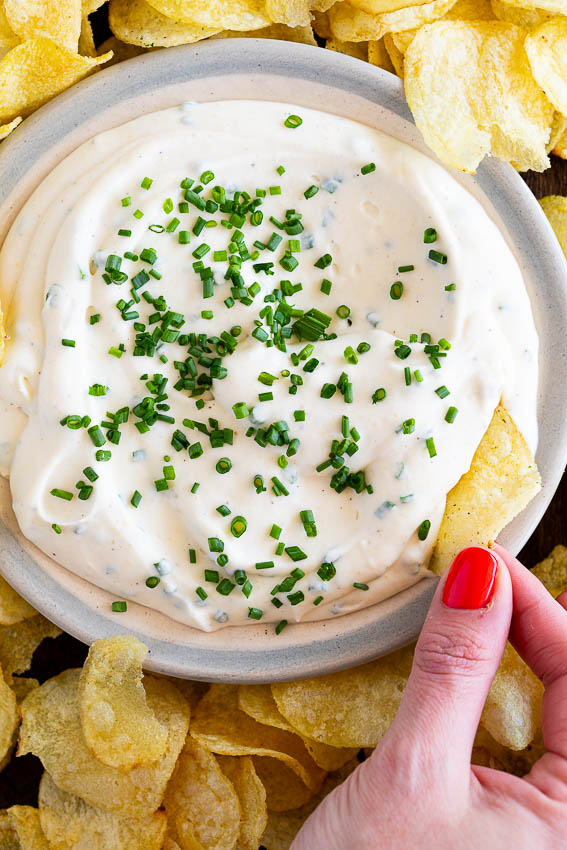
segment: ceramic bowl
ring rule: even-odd
[[[351,57],[305,45],[267,40],[231,39],[156,51],[101,71],[36,112],[0,148],[0,244],[13,218],[37,184],[67,154],[95,134],[152,111],[185,102],[240,98],[285,101],[334,113],[371,125],[428,153],[408,111],[401,82],[394,76]],[[85,643],[121,631],[134,631],[149,648],[148,668],[181,677],[230,682],[258,682],[291,679],[328,672],[363,662],[407,643],[418,636],[436,581],[430,577],[385,602],[331,621],[291,625],[276,639],[271,628],[249,625],[206,633],[188,627],[132,602],[121,617],[110,614],[110,595],[62,568],[21,537],[11,510],[8,483],[0,482],[0,572],[37,610]],[[567,265],[544,215],[520,176],[510,166],[488,159],[474,176],[452,175],[477,197],[503,232],[523,270],[541,340],[539,403],[540,443],[536,458],[543,478],[543,490],[500,536],[501,543],[517,553],[536,527],[555,490],[567,461],[567,350],[564,341],[567,324]]]

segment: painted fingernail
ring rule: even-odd
[[[479,547],[470,547],[461,551],[456,557],[451,566],[444,588],[442,597],[444,604],[451,608],[458,609],[480,609],[486,607],[492,598],[494,591],[498,565],[497,558],[489,550]]]

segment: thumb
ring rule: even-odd
[[[503,561],[492,552],[480,547],[471,547],[459,552],[448,572],[440,581],[416,647],[412,671],[400,708],[388,735],[395,751],[408,753],[414,766],[427,774],[443,772],[456,781],[468,777],[473,742],[486,698],[503,653],[509,630],[512,611],[512,593],[510,575]]]

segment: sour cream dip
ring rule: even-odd
[[[23,206],[0,251],[0,296],[8,337],[0,375],[0,473],[9,477],[14,511],[23,534],[58,563],[112,594],[117,617],[132,600],[202,630],[262,622],[279,634],[288,622],[327,619],[377,603],[423,578],[450,491],[465,472],[501,398],[532,450],[537,446],[538,339],[521,271],[502,234],[481,205],[442,166],[405,144],[351,120],[302,107],[273,102],[227,101],[186,104],[142,117],[92,138],[60,163]]]

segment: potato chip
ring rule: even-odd
[[[87,16],[91,14],[96,11],[105,4],[106,0],[82,0],[82,11],[83,15]]]
[[[530,169],[541,171],[549,166],[546,148],[553,116],[552,106],[531,75],[524,48],[525,33],[515,25],[498,22],[475,22],[441,21],[421,29],[408,49],[405,57],[406,95],[415,120],[427,143],[445,164],[473,173],[484,156],[490,153],[514,164],[520,170]],[[436,79],[436,86],[431,86],[431,79]]]
[[[525,507],[541,487],[541,480],[533,457],[523,438],[505,409],[500,404],[496,409],[491,422],[474,455],[470,468],[447,496],[445,511],[429,567],[437,574],[442,574],[460,550],[471,545],[488,546],[506,525]]]
[[[539,202],[543,210],[551,225],[551,226],[567,259],[567,197],[552,195],[542,198]]]
[[[379,15],[370,15],[344,2],[337,3],[329,10],[329,19],[332,36],[342,41],[362,41],[377,40],[381,38],[388,32],[396,32],[416,28],[441,18],[454,4],[457,0],[434,0],[419,6],[412,6]]]
[[[336,52],[342,53],[364,61],[368,61],[368,42],[342,42],[335,39],[331,38],[326,40],[325,47]]]
[[[289,811],[280,812],[270,811],[268,817],[268,825],[262,837],[262,846],[269,850],[288,850],[300,829],[309,816],[326,796],[339,785],[358,767],[359,763],[357,759],[352,759],[340,770],[328,775],[319,793],[300,808]]]
[[[272,22],[265,9],[265,0],[151,0],[151,6],[163,15],[175,21],[183,23],[199,24],[203,26],[245,31],[257,29],[268,25]]]
[[[524,749],[515,751],[507,748],[495,740],[482,725],[477,729],[471,760],[472,764],[485,766],[494,769],[502,770],[519,777],[525,776],[531,769],[535,763],[545,752],[541,729],[537,731],[535,739]]]
[[[503,0],[492,0],[492,9],[495,17],[500,20],[515,24],[525,29],[529,29],[538,26],[547,20],[551,19],[553,15],[540,9],[533,7],[528,9],[529,2],[523,2],[522,6],[506,2]]]
[[[142,665],[147,653],[147,647],[134,635],[117,635],[112,637],[95,641],[91,646],[80,677],[78,693],[81,722],[85,742],[95,757],[104,764],[126,771],[141,765],[153,763],[163,755],[167,741],[167,728],[158,721],[154,713],[148,706],[142,679]]]
[[[102,55],[108,52],[112,51],[112,59],[107,63],[107,67],[111,66],[135,57],[144,53],[150,48],[144,48],[138,45],[128,44],[119,40],[118,38],[111,36],[98,49],[97,54]]]
[[[13,674],[20,674],[28,671],[32,662],[33,654],[45,638],[55,638],[61,634],[61,630],[41,615],[37,615],[10,626],[0,626],[0,662],[6,681],[11,684]]]
[[[567,589],[567,546],[557,545],[546,559],[539,563],[532,569],[532,573],[541,581],[549,592],[556,598]]]
[[[488,695],[481,719],[481,723],[498,742],[512,750],[521,750],[526,748],[535,737],[541,718],[541,707],[543,695],[543,685],[508,642],[503,657]]]
[[[555,148],[559,145],[563,137],[567,130],[567,117],[556,111],[553,117],[551,128],[550,138],[546,148],[548,153],[553,152]]]
[[[275,23],[263,28],[255,30],[249,33],[244,33],[240,31],[225,30],[212,38],[240,38],[244,35],[255,38],[275,39],[318,46],[313,34],[313,29],[309,26],[290,27],[283,24],[279,24]]]
[[[165,813],[160,811],[140,818],[123,818],[114,813],[95,808],[76,796],[60,790],[46,771],[42,778],[39,789],[39,817],[42,829],[48,840],[50,850],[160,850],[163,844],[167,823]]]
[[[313,797],[315,792],[304,783],[297,774],[281,760],[264,756],[252,756],[256,772],[265,790],[267,811],[286,811],[301,807]]]
[[[10,120],[17,115],[26,116],[53,97],[81,79],[111,58],[108,54],[95,59],[80,56],[60,47],[48,38],[37,38],[25,42],[10,50],[0,62],[0,121]]]
[[[176,841],[174,841],[171,837],[167,836],[164,843],[162,850],[182,850],[179,846]]]
[[[5,810],[0,810],[0,850],[21,850],[15,831],[13,827],[7,811]]]
[[[168,681],[147,676],[144,683],[149,706],[156,714],[158,720],[168,728],[168,741],[164,756],[155,764],[137,768],[127,773],[104,765],[94,758],[85,743],[81,728],[78,704],[78,684],[81,670],[70,669],[49,680],[28,695],[21,706],[22,721],[18,754],[23,755],[31,751],[38,756],[60,789],[79,796],[93,806],[116,812],[125,817],[141,817],[151,814],[160,806],[167,782],[171,775],[188,730],[190,709],[185,699]]]
[[[11,625],[31,617],[35,616],[38,612],[13,590],[11,586],[0,575],[0,625]],[[16,122],[21,123],[21,117],[12,122],[12,126]],[[0,310],[0,330],[2,327],[2,316]],[[2,351],[0,346],[0,363]],[[0,341],[3,335],[0,334]]]
[[[567,116],[567,17],[554,19],[543,24],[530,32],[525,39],[525,46],[533,76],[557,111]]]
[[[321,38],[327,39],[332,37],[328,12],[321,12],[313,11],[312,27],[315,33]]]
[[[240,804],[233,785],[222,771],[215,757],[196,740],[189,736],[181,753],[165,794],[164,803],[168,819],[170,833],[182,850],[193,850],[198,847],[207,850],[233,850],[238,839],[240,824]]]
[[[459,0],[442,16],[442,20],[494,20],[495,17],[490,0]],[[404,54],[416,35],[419,29],[413,29],[392,33],[392,37],[397,49]]]
[[[265,5],[265,10],[271,21],[278,23],[282,23],[290,27],[301,26],[309,26],[311,19],[311,0],[266,0]]]
[[[384,37],[384,45],[397,75],[402,79],[404,78],[404,55],[396,46],[392,33],[387,33]]]
[[[567,159],[567,133],[566,131],[556,143],[553,149],[553,154],[563,159]]]
[[[222,771],[232,784],[240,802],[240,824],[238,846],[244,850],[257,850],[267,823],[266,790],[256,772],[252,758],[248,756],[237,757],[227,756],[217,756],[217,761]]]
[[[0,141],[7,137],[22,121],[22,117],[17,117],[11,122],[0,127]],[[2,359],[3,347],[3,318],[0,310],[0,364]]]
[[[96,57],[97,54],[92,27],[88,17],[84,16],[81,23],[81,27],[78,45],[78,51],[81,55],[89,57]]]
[[[3,3],[0,3],[0,60],[12,48],[16,46],[20,41],[18,37],[11,28],[6,17],[3,6]]]
[[[372,41],[368,42],[368,61],[374,65],[392,73],[396,73],[388,52],[384,44],[384,40],[383,38],[377,41]]]
[[[510,5],[515,5],[519,7],[532,10],[536,9],[548,12],[554,16],[567,14],[567,6],[565,0],[503,0]]]
[[[201,40],[217,33],[222,27],[208,27],[198,23],[175,21],[161,13],[144,0],[111,0],[109,7],[109,25],[113,34],[123,42],[144,47],[170,47],[182,44],[191,43]]]
[[[41,828],[38,809],[31,806],[23,805],[14,805],[7,810],[9,820],[18,842],[15,846],[23,850],[52,850],[49,845],[46,837]]]
[[[277,706],[286,719],[303,735],[335,747],[359,747],[376,745],[386,732],[394,718],[401,701],[411,668],[413,653],[411,648],[407,647],[389,655],[358,667],[318,677],[294,682],[274,683],[271,687]]]
[[[207,693],[210,687],[209,683],[204,682],[181,679],[173,677],[166,677],[183,695],[189,704],[192,711],[205,694]]]
[[[386,13],[393,12],[412,7],[424,5],[429,0],[348,0],[350,5],[365,12],[370,15],[380,15]]]
[[[9,25],[13,31],[22,41],[44,37],[51,39],[60,46],[74,52],[78,50],[78,42],[81,28],[82,10],[81,0],[4,0],[4,11]]]
[[[260,723],[279,728],[292,733],[299,734],[295,728],[287,721],[279,711],[272,693],[270,685],[243,685],[239,687],[238,696],[239,708]],[[330,746],[300,735],[308,751],[316,763],[324,770],[331,771],[338,769],[353,757],[357,752],[351,748],[339,748]]]
[[[0,670],[0,770],[2,770],[10,759],[12,749],[16,741],[16,735],[18,727],[18,714],[16,704],[16,696],[5,681],[2,671]]]
[[[20,705],[27,695],[32,691],[39,687],[39,681],[34,678],[23,677],[15,676],[10,683],[10,687],[14,694],[18,705]]]
[[[294,734],[256,722],[238,707],[238,686],[215,684],[197,706],[194,712],[191,723],[191,734],[204,746],[213,752],[224,755],[260,755],[271,756],[286,763],[312,791],[318,791],[326,774],[315,763],[307,751],[300,737]]]

